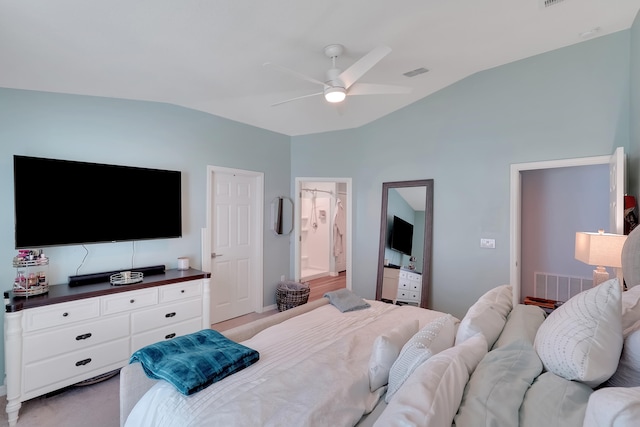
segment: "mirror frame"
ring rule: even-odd
[[[434,179],[425,179],[423,180],[400,181],[390,182],[383,182],[379,249],[376,294],[376,300],[381,300],[382,295],[384,268],[384,253],[387,237],[387,228],[388,194],[390,189],[410,187],[426,187],[424,240],[423,257],[422,285],[420,307],[429,309],[430,297],[432,248],[433,244],[433,205],[434,183]]]
[[[294,204],[292,199],[286,196],[276,196],[271,203],[271,225],[270,227],[276,236],[283,236],[288,235],[294,230]],[[285,223],[285,215],[290,226],[288,230],[282,229],[282,224]],[[290,206],[285,208],[285,204],[289,204]]]

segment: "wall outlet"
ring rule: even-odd
[[[480,241],[480,247],[483,248],[491,249],[495,249],[495,239],[481,238]]]
[[[280,280],[283,281],[287,280],[286,279],[286,276],[285,275],[281,275],[281,276]]]

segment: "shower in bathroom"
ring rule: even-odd
[[[309,280],[327,276],[336,276],[346,269],[346,241],[344,235],[346,224],[346,184],[337,182],[304,182],[301,188],[300,201],[300,266],[301,280]]]

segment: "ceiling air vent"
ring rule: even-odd
[[[414,77],[421,74],[427,73],[429,70],[423,67],[412,70],[402,74],[407,77]]]
[[[541,8],[545,8],[553,6],[562,2],[566,0],[539,0],[539,4]]]

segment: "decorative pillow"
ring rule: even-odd
[[[389,375],[388,388],[385,399],[388,403],[395,393],[416,368],[429,358],[443,350],[452,346],[454,341],[454,318],[449,314],[436,319],[428,324],[411,338],[403,347],[398,357],[391,367]]]
[[[417,319],[405,323],[376,338],[374,342],[372,351],[369,362],[369,371],[370,389],[372,392],[387,384],[391,367],[397,358],[402,348],[406,343],[419,329],[419,323]]]
[[[509,314],[507,318],[506,323],[499,337],[493,347],[494,349],[502,347],[518,339],[524,339],[533,346],[537,330],[546,318],[546,313],[540,307],[532,305],[517,304]]]
[[[545,372],[538,377],[526,393],[520,411],[520,427],[582,427],[589,398],[593,391],[590,387],[578,382],[566,380],[550,372]]]
[[[622,293],[622,322],[623,334],[625,337],[633,330],[640,328],[640,286],[635,286]]]
[[[506,322],[506,318],[512,308],[512,289],[510,285],[503,285],[492,289],[480,297],[469,309],[467,313],[460,323],[456,336],[455,343],[458,344],[469,338],[479,332],[484,334],[488,344],[488,348],[492,347],[500,334]]]
[[[433,426],[450,426],[461,400],[464,388],[470,374],[479,362],[487,352],[486,340],[482,334],[478,334],[460,345],[446,349],[429,359],[415,370],[391,400],[374,425],[379,427],[428,425]]]
[[[629,334],[624,340],[622,352],[617,369],[613,375],[606,384],[607,386],[620,387],[640,387],[640,328]]]
[[[489,352],[478,365],[472,375],[464,391],[462,401],[455,419],[456,427],[504,426],[508,427],[517,426],[519,421],[519,409],[525,394],[533,381],[542,371],[542,364],[531,344],[523,340],[518,340],[498,349]]]
[[[535,348],[546,369],[566,379],[580,381],[593,388],[610,378],[616,370],[623,344],[621,321],[621,289],[616,278],[574,296],[550,314],[538,330],[535,341]]]
[[[600,389],[591,394],[587,407],[583,427],[623,427],[636,426],[640,417],[640,387],[625,388],[615,387],[609,387]]]

